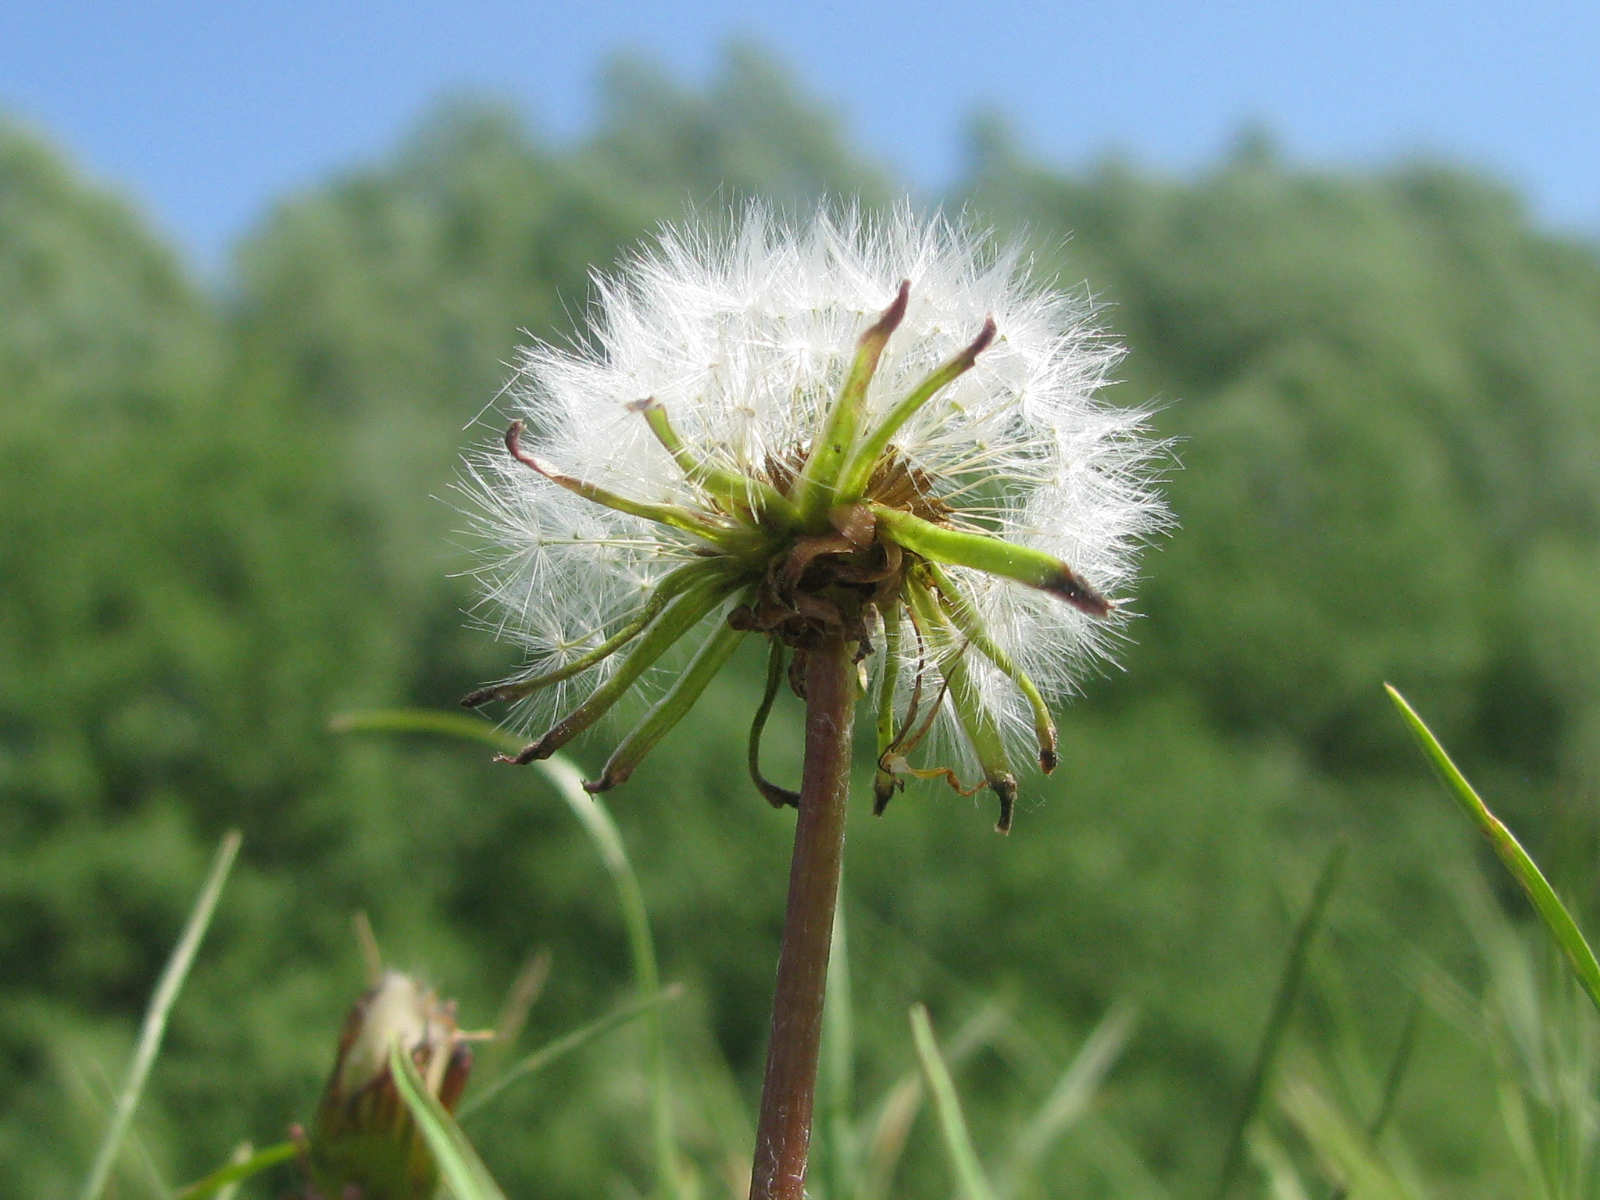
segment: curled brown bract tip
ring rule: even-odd
[[[887,339],[901,323],[907,310],[909,300],[910,280],[903,280],[895,298],[873,326],[868,329],[862,338],[863,342],[876,339]]]
[[[537,742],[531,743],[514,756],[499,754],[494,757],[493,761],[497,763],[506,763],[512,765],[523,766],[548,757],[551,752],[543,749],[545,738]]]
[[[764,779],[755,779],[755,784],[762,797],[775,809],[781,809],[785,807],[799,808],[800,796],[798,792],[782,787]]]
[[[647,413],[663,407],[653,395],[642,399],[630,402],[625,406],[628,411],[634,413]]]
[[[459,705],[464,708],[475,709],[482,705],[498,698],[500,688],[496,686],[489,686],[474,691],[461,698]]]
[[[1106,617],[1113,609],[1115,604],[1079,577],[1069,568],[1063,565],[1057,574],[1040,585],[1041,589],[1067,602],[1080,611],[1095,617]]]
[[[523,422],[519,419],[513,421],[506,432],[504,440],[508,451],[513,458],[548,478],[554,478],[561,473],[551,464],[523,450],[520,440],[525,427]]]
[[[1007,775],[990,780],[990,786],[1000,801],[1000,813],[994,831],[1003,835],[1010,833],[1018,787],[1014,778]]]
[[[1039,760],[1041,771],[1046,775],[1051,775],[1059,764],[1058,756],[1054,747],[1041,747],[1039,753]]]
[[[887,783],[882,779],[875,779],[873,788],[874,794],[873,815],[878,817],[882,816],[895,793],[903,788],[903,782],[888,776]]]
[[[981,331],[972,343],[961,352],[960,360],[965,368],[970,368],[980,354],[992,344],[997,334],[997,326],[994,318],[991,314],[986,319]]]

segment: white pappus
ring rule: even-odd
[[[804,655],[825,636],[842,636],[866,665],[878,736],[878,810],[908,777],[940,775],[965,792],[987,783],[1001,796],[1001,828],[1010,822],[1019,753],[1054,767],[1055,731],[1048,707],[1068,697],[1089,662],[1108,653],[1139,546],[1168,520],[1150,478],[1161,445],[1146,436],[1146,414],[1095,398],[1120,352],[1094,325],[1087,300],[1030,280],[1026,254],[940,216],[920,217],[904,204],[879,217],[826,209],[795,222],[754,204],[725,222],[669,228],[610,276],[599,277],[587,345],[526,349],[508,392],[515,420],[505,442],[472,459],[468,481],[488,548],[480,573],[496,631],[526,647],[527,669],[463,702],[516,701],[528,726],[561,719],[516,760],[542,758],[593,723],[628,689],[661,674],[667,691],[617,750],[595,789],[616,785],[690,706],[742,637],[755,632],[770,642],[769,692],[752,732],[751,771],[769,801],[793,801],[757,768],[759,733],[789,655]],[[689,663],[662,674],[661,656],[682,636],[701,646]]]

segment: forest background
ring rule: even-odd
[[[84,179],[39,132],[0,124],[0,1164],[0,1198],[71,1195],[143,1005],[221,831],[240,826],[246,846],[140,1112],[139,1137],[162,1175],[185,1179],[311,1115],[345,1008],[363,985],[350,916],[366,911],[391,962],[423,971],[483,1026],[527,953],[547,946],[555,966],[534,1029],[559,1032],[602,1010],[628,987],[626,940],[600,864],[545,783],[451,744],[335,737],[333,713],[395,704],[441,708],[514,666],[514,653],[468,622],[470,546],[452,489],[462,448],[492,436],[494,400],[518,342],[575,335],[598,268],[683,211],[756,195],[799,206],[825,193],[890,203],[902,190],[768,59],[740,50],[702,92],[633,62],[608,75],[600,127],[577,146],[546,145],[494,103],[445,104],[385,160],[283,200],[245,241],[222,285],[202,288],[128,202]],[[1047,168],[991,121],[974,129],[964,178],[937,202],[1032,244],[1042,273],[1092,293],[1128,353],[1112,398],[1161,405],[1156,426],[1177,441],[1167,490],[1182,527],[1149,554],[1128,652],[1063,718],[1062,770],[1027,782],[1015,833],[995,838],[988,810],[927,784],[851,827],[845,879],[864,1090],[883,1085],[913,1062],[903,1014],[919,998],[950,1028],[987,1003],[1002,1006],[1006,1033],[961,1072],[980,1145],[1004,1126],[1109,1009],[1134,1005],[1139,1027],[1098,1100],[1098,1136],[1066,1140],[1050,1160],[1059,1195],[1097,1195],[1106,1138],[1115,1138],[1181,1197],[1210,1186],[1310,881],[1336,842],[1351,852],[1311,974],[1357,997],[1360,1032],[1380,1060],[1404,1024],[1418,954],[1471,979],[1482,975],[1452,884],[1478,851],[1423,772],[1379,686],[1403,687],[1594,927],[1600,920],[1600,552],[1600,258],[1594,245],[1541,230],[1505,186],[1438,162],[1329,173],[1283,162],[1260,132],[1193,178],[1165,179],[1113,158],[1075,174]],[[673,1013],[675,1064],[699,1111],[748,1109],[760,1066],[790,828],[734,769],[761,670],[752,655],[611,801],[644,882],[668,977],[690,985]],[[510,1195],[561,1198],[612,1193],[645,1159],[641,1086],[626,1033],[512,1094],[474,1135]],[[1481,1047],[1426,1010],[1397,1119],[1430,1173],[1457,1196],[1500,1195],[1508,1158]],[[902,1179],[910,1195],[943,1178],[931,1128],[918,1128]],[[793,777],[800,744],[792,706],[768,733],[774,775]],[[1333,1035],[1315,1002],[1298,1012],[1293,1038],[1314,1049]],[[604,734],[576,754],[596,766]]]

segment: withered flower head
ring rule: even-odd
[[[432,1200],[438,1185],[437,1168],[389,1072],[389,1048],[397,1042],[410,1055],[431,1092],[452,1112],[459,1100],[471,1069],[471,1050],[456,1024],[454,1003],[441,1003],[434,991],[410,976],[390,969],[355,1004],[346,1020],[334,1065],[301,1160],[309,1177],[309,1200]]]
[[[1093,398],[1117,352],[1090,322],[1086,302],[1030,281],[1020,250],[992,250],[981,236],[903,207],[880,219],[819,214],[800,226],[752,206],[727,236],[696,228],[671,230],[600,287],[589,346],[527,350],[511,392],[517,414],[503,445],[473,462],[471,481],[493,549],[482,574],[498,631],[523,643],[531,661],[514,680],[469,695],[464,704],[511,700],[541,735],[513,761],[543,759],[598,720],[626,691],[660,673],[666,692],[616,750],[592,791],[618,785],[691,706],[742,639],[755,633],[769,642],[769,692],[752,728],[749,762],[758,787],[775,804],[794,796],[760,778],[759,733],[776,690],[826,634],[842,634],[866,667],[876,695],[878,810],[910,778],[942,778],[966,794],[987,783],[1001,797],[1001,829],[1010,822],[1019,752],[1053,769],[1057,739],[1049,704],[1069,696],[1084,665],[1105,653],[1124,615],[1115,597],[1132,579],[1134,550],[1166,517],[1149,484],[1145,414]],[[664,655],[693,630],[701,643],[685,666],[663,673]]]

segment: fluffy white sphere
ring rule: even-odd
[[[639,501],[704,509],[706,500],[631,405],[653,396],[700,460],[750,478],[771,478],[773,463],[804,459],[840,389],[862,335],[909,280],[909,304],[872,377],[862,427],[869,429],[921,380],[968,345],[990,317],[999,332],[973,365],[917,411],[893,437],[897,455],[950,510],[948,522],[1055,555],[1099,592],[1117,602],[1133,580],[1136,549],[1166,520],[1149,475],[1159,445],[1144,436],[1145,412],[1105,404],[1094,395],[1120,354],[1093,322],[1088,301],[1030,279],[1027,255],[939,216],[923,217],[904,204],[881,216],[823,210],[798,222],[753,205],[721,226],[709,223],[669,228],[612,275],[599,277],[587,342],[566,348],[540,344],[524,351],[507,396],[531,452],[569,476]],[[470,482],[490,549],[481,572],[495,630],[527,648],[527,679],[571,663],[619,628],[667,573],[693,559],[699,544],[688,534],[584,499],[495,448],[472,460]],[[1045,592],[954,564],[944,569],[969,596],[995,644],[1054,701],[1069,695],[1087,663],[1106,654],[1126,612],[1118,602],[1107,617],[1090,615]],[[973,654],[972,676],[1010,743],[1032,737],[1034,716],[1012,677]],[[616,669],[616,655],[526,700],[521,716],[535,724]],[[926,748],[970,777],[972,758],[945,713]],[[902,707],[913,692],[921,654],[902,654],[896,692]]]

